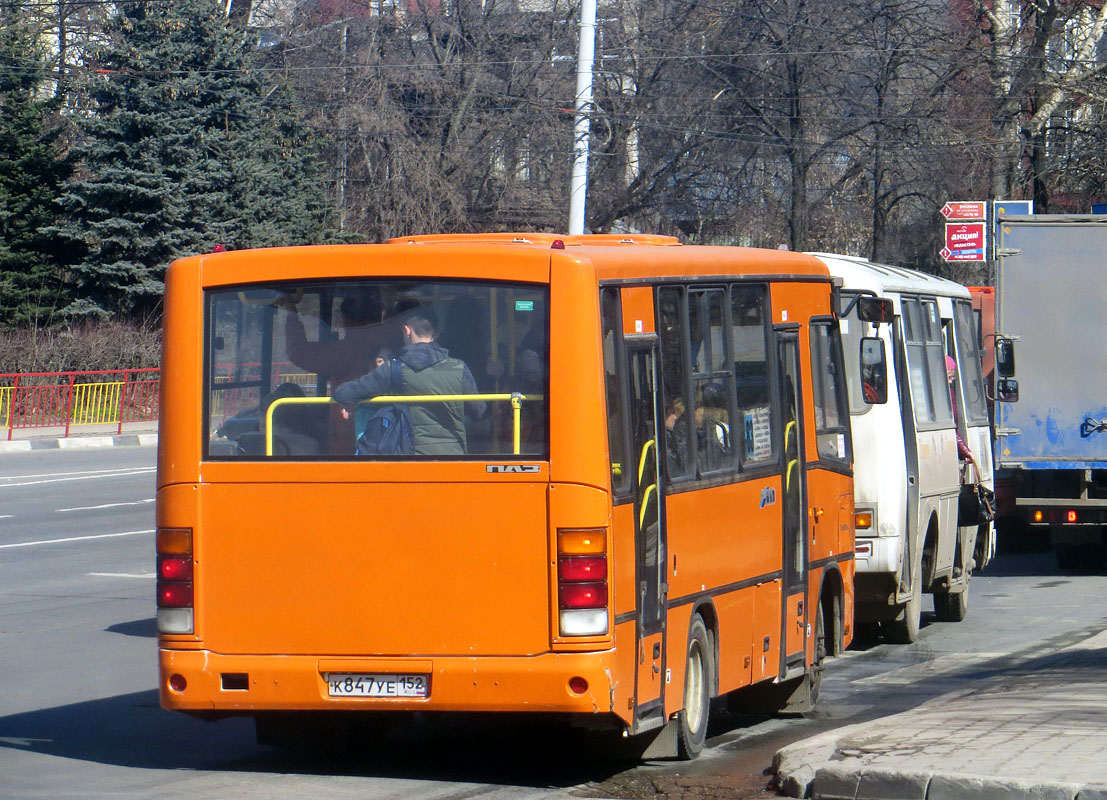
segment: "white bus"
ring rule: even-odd
[[[967,612],[969,583],[974,570],[983,568],[994,554],[995,538],[991,521],[959,527],[958,502],[961,481],[958,434],[971,453],[983,485],[993,488],[992,448],[979,345],[969,291],[957,283],[919,272],[840,255],[816,254],[842,282],[840,326],[847,365],[855,460],[856,562],[856,621],[859,631],[875,634],[878,629],[890,642],[911,643],[918,637],[922,593],[932,593],[938,620],[959,622]],[[856,300],[864,295],[892,300],[893,316],[889,324],[862,321]],[[886,376],[868,374],[864,362],[886,364]],[[956,361],[956,380],[947,382],[947,356]],[[883,396],[876,385],[865,386],[864,379],[877,384],[884,378]]]

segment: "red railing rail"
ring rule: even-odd
[[[116,432],[121,433],[125,422],[157,421],[160,390],[160,368],[155,368],[117,370],[22,373],[0,373],[0,426],[6,429],[7,439],[11,441],[15,429],[55,427],[64,428],[64,435],[69,436],[74,426],[116,423]]]

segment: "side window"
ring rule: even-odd
[[[902,299],[904,332],[907,348],[907,356],[912,398],[916,423],[922,425],[952,422],[952,409],[948,384],[946,380],[941,325],[936,302],[906,297]]]
[[[959,375],[969,422],[981,425],[987,425],[989,421],[981,363],[983,355],[979,328],[979,319],[968,301],[956,301],[954,305],[954,336]]]
[[[731,335],[734,383],[736,399],[736,422],[742,433],[739,443],[743,462],[748,465],[770,462],[775,458],[767,359],[766,290],[764,286],[731,286]]]
[[[631,471],[627,468],[626,439],[624,424],[624,408],[621,397],[619,363],[621,348],[621,321],[618,289],[604,287],[601,291],[601,310],[603,359],[607,408],[612,490],[618,496],[628,491]]]
[[[840,317],[839,324],[844,357],[845,375],[850,412],[856,415],[866,413],[872,406],[865,401],[861,374],[860,351],[861,341],[865,334],[866,324],[859,317],[856,303],[848,315]],[[841,308],[845,308],[858,297],[859,293],[842,292],[841,297]]]
[[[694,476],[694,448],[690,447],[691,435],[687,410],[684,332],[686,328],[686,293],[684,287],[666,286],[658,289],[656,306],[658,315],[661,358],[660,366],[664,412],[665,442],[665,468],[670,482]]]
[[[725,290],[721,288],[693,291],[689,293],[689,313],[691,336],[693,399],[697,464],[701,475],[735,466],[735,451],[732,445],[732,430],[730,411],[732,406],[733,378],[727,353]]]
[[[925,333],[923,327],[919,302],[912,298],[902,298],[902,321],[907,357],[913,408],[916,422],[920,424],[931,423],[935,418],[934,412],[930,399],[931,395],[926,362]]]
[[[950,389],[946,376],[945,359],[946,354],[943,336],[943,326],[936,301],[924,298],[922,305],[925,321],[927,362],[933,407],[937,421],[951,423],[953,419]]]
[[[851,463],[850,437],[841,344],[837,327],[829,322],[817,322],[812,324],[810,329],[815,429],[819,459],[847,464]]]

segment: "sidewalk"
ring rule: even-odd
[[[910,711],[824,733],[781,749],[773,760],[780,791],[792,797],[808,796],[825,800],[1017,800],[1107,800],[1107,635],[1107,630],[1064,650],[983,676],[976,688],[944,694]]]
[[[116,446],[156,446],[158,435],[158,421],[145,422],[124,423],[122,434],[118,433],[118,423],[72,426],[66,438],[64,426],[36,428],[17,428],[12,430],[12,440],[7,440],[8,428],[0,428],[0,454],[52,449],[64,449],[68,450],[101,448]]]

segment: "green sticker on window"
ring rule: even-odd
[[[534,305],[534,301],[517,300],[515,303],[515,311],[533,311]]]

